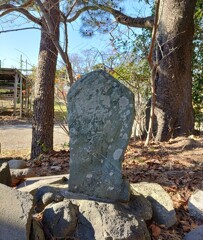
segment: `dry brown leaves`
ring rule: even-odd
[[[148,148],[144,147],[144,143],[131,141],[127,149],[123,166],[123,174],[132,182],[139,182],[143,181],[148,182],[154,182],[160,184],[169,194],[172,198],[177,215],[178,223],[168,230],[163,227],[165,226],[158,226],[154,223],[149,224],[149,227],[151,234],[153,240],[160,240],[164,239],[171,240],[181,240],[186,233],[195,228],[201,223],[196,221],[189,216],[187,206],[188,200],[192,193],[197,189],[203,189],[203,148],[199,147],[202,143],[202,139],[199,139],[198,149],[194,148],[190,149],[190,146],[184,149],[185,140],[181,145],[181,140],[173,143],[168,144],[152,145]],[[194,142],[192,142],[193,146]]]
[[[31,160],[30,159],[27,163],[28,167],[32,168],[36,175],[37,176],[48,176],[53,175],[68,174],[69,170],[69,151],[61,150],[59,151],[52,151],[52,152],[48,154],[44,154],[40,155],[37,159]]]

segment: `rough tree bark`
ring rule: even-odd
[[[193,18],[196,2],[196,0],[186,0],[182,1],[172,0],[162,0],[160,6],[158,32],[156,51],[154,56],[155,61],[159,63],[155,84],[156,100],[155,113],[157,126],[155,126],[156,138],[157,141],[164,141],[168,140],[172,137],[191,134],[194,127],[194,118],[192,104],[192,77],[191,73],[192,47],[192,43],[194,31],[194,23]]]
[[[35,96],[33,113],[32,134],[32,141],[31,158],[34,158],[40,155],[40,153],[48,151],[53,149],[53,137],[54,115],[54,86],[55,74],[57,59],[58,52],[52,40],[50,35],[47,34],[48,31],[46,22],[44,18],[42,18],[42,26],[40,47],[39,54],[38,62],[37,77],[35,85]],[[59,24],[60,20],[59,7],[59,1],[49,0],[44,1],[44,6],[49,14],[52,26],[54,30],[54,38],[59,41]]]

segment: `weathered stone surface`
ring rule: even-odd
[[[28,193],[23,193],[19,191],[6,186],[2,184],[0,184],[0,194],[1,198],[0,203],[0,240],[29,240],[31,221],[31,216],[33,204],[33,196]]]
[[[8,162],[10,169],[20,169],[27,168],[26,162],[23,160],[11,159],[13,160],[9,160]]]
[[[73,204],[72,203],[72,202],[68,200],[64,200],[64,201],[49,205],[45,208],[42,221],[44,226],[48,229],[51,234],[53,238],[57,238],[64,239],[67,237],[71,236],[76,229],[77,223],[78,207]],[[51,236],[46,236],[49,237]]]
[[[45,240],[44,232],[39,222],[34,220],[33,218],[31,229],[31,231],[30,235],[29,240]]]
[[[70,171],[69,190],[73,192],[84,193],[101,198],[107,198],[115,200],[121,200],[125,201],[129,199],[129,183],[122,178],[121,166],[123,158],[131,133],[134,116],[134,98],[131,91],[104,71],[100,70],[90,73],[76,82],[71,88],[68,95],[68,121],[70,133]]]
[[[63,201],[64,198],[61,193],[54,188],[50,186],[43,186],[38,189],[37,190],[34,196],[34,203],[36,212],[40,212],[44,210],[45,207],[49,204],[53,202],[58,202]]]
[[[0,162],[0,183],[4,184],[8,186],[11,186],[11,176],[9,166],[7,162],[1,161]]]
[[[203,238],[203,225],[200,226],[194,229],[190,232],[187,234],[186,235],[184,238],[184,240],[202,240]]]
[[[203,192],[202,190],[198,190],[194,192],[189,199],[188,204],[189,214],[193,217],[198,220],[202,220],[203,222]]]
[[[129,207],[130,207],[137,213],[135,214],[146,220],[150,220],[152,217],[152,207],[150,201],[147,200],[142,194],[138,193],[135,191],[130,191],[132,192],[130,198],[130,202],[128,203]]]
[[[23,168],[25,169],[10,169],[11,177],[13,186],[14,185],[16,185],[22,181],[26,178],[30,177],[34,177],[35,175],[35,174],[32,169],[28,168]]]
[[[21,191],[33,193],[39,188],[46,185],[53,184],[57,184],[64,185],[64,181],[66,183],[68,180],[69,175],[67,174],[61,174],[63,175],[45,176],[35,177],[31,177],[27,179],[25,179],[25,181],[18,185],[17,188]]]
[[[141,194],[149,200],[151,204],[153,213],[153,219],[157,224],[164,225],[168,228],[172,226],[176,223],[177,219],[176,218],[176,214],[173,205],[173,203],[170,197],[166,191],[158,184],[157,183],[153,183],[141,182],[142,183],[131,184],[132,190]]]
[[[127,209],[118,204],[114,204],[98,202],[94,201],[82,200],[76,200],[73,202],[79,206],[79,210],[78,223],[77,230],[75,235],[76,239],[83,240],[106,240],[110,239],[129,240],[134,240],[132,239],[141,240],[151,240],[150,236],[144,221],[135,215],[132,210]]]

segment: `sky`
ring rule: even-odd
[[[4,33],[0,33],[0,59],[1,67],[10,68],[20,68],[20,60],[22,57],[23,63],[23,68],[25,68],[26,66],[25,62],[27,61],[27,68],[31,69],[33,65],[37,66],[38,55],[40,42],[40,30],[32,29],[33,30],[17,31]],[[98,34],[91,38],[83,38],[79,32],[79,23],[69,25],[69,53],[79,53],[84,50],[94,48],[96,48],[100,51],[104,50],[108,47],[109,43],[109,34],[102,35]],[[128,9],[134,10],[131,12],[144,14],[148,10],[141,5],[137,6],[133,5],[134,0],[127,0]],[[1,24],[4,22],[0,21],[0,31],[8,29],[11,27],[18,28],[22,26],[17,22],[17,18],[15,21],[7,23]],[[26,27],[26,24],[21,27],[24,27]],[[59,60],[59,66],[60,64],[60,58]]]
[[[20,68],[20,60],[22,56],[24,68],[26,59],[27,61],[27,66],[31,68],[34,64],[36,67],[38,57],[40,41],[40,31],[32,29],[33,30],[29,30],[13,32],[4,33],[0,34],[0,53],[1,67],[9,67]],[[78,30],[69,26],[69,52],[72,53],[79,52],[83,50],[92,48],[93,47],[98,48],[101,50],[108,45],[108,36],[103,36],[105,35],[100,36],[98,35],[93,38],[85,38],[81,36]]]

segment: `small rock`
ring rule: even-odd
[[[202,240],[203,238],[203,225],[200,226],[194,229],[187,234],[185,236],[183,240]]]
[[[25,169],[10,169],[11,176],[12,180],[12,184],[15,185],[16,185],[22,181],[26,178],[30,177],[34,177],[35,175],[32,169],[28,168],[23,168]]]
[[[51,166],[50,168],[52,169],[50,170],[59,171],[61,170],[61,166]]]
[[[11,186],[11,176],[8,163],[6,162],[1,162],[0,160],[0,183],[4,184],[8,186]]]
[[[203,220],[203,192],[202,190],[198,190],[194,192],[189,199],[188,206],[190,216],[191,216],[198,220]]]
[[[27,168],[26,162],[23,160],[11,159],[13,160],[9,160],[8,162],[10,169],[22,169]]]
[[[142,183],[131,184],[131,188],[132,190],[141,194],[145,197],[147,198],[147,199],[151,204],[152,205],[153,217],[152,217],[155,222],[160,225],[164,225],[168,228],[172,226],[176,223],[177,219],[176,218],[176,214],[173,205],[173,203],[170,197],[166,191],[158,184],[157,183],[153,183],[141,182]]]
[[[44,226],[48,229],[53,239],[58,238],[63,239],[69,237],[73,234],[76,229],[77,223],[78,207],[74,205],[71,201],[67,200],[64,201],[49,205],[45,208],[42,221]],[[50,240],[49,236],[46,237]]]
[[[20,191],[27,192],[28,192],[34,195],[37,190],[38,189],[43,186],[51,185],[56,184],[58,184],[64,186],[65,184],[67,185],[67,175],[56,175],[54,176],[39,177],[35,177],[27,179],[26,179],[25,183],[18,186]],[[67,186],[65,187],[67,188]]]
[[[36,212],[40,212],[44,210],[45,207],[49,204],[53,202],[58,202],[63,201],[64,197],[60,194],[61,193],[52,187],[50,186],[42,186],[44,187],[40,187],[36,192],[34,198],[34,204],[36,207]]]
[[[25,240],[29,239],[30,233],[31,221],[32,217],[33,199],[32,195],[28,193],[24,193],[17,190],[9,187],[2,184],[0,184],[0,194],[1,198],[0,211],[0,240]]]

